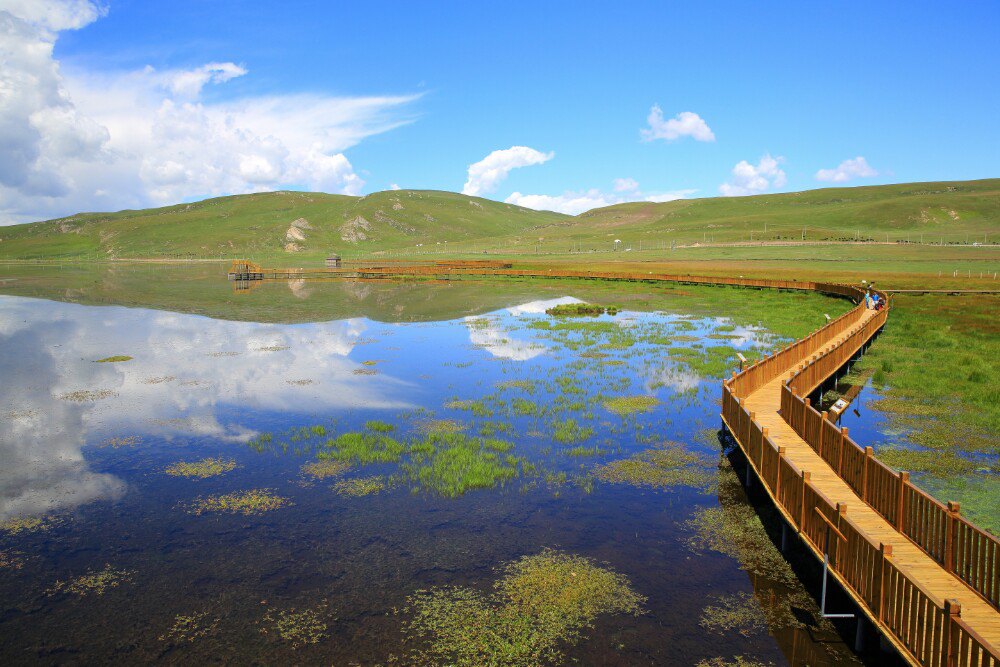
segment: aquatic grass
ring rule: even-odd
[[[96,360],[95,363],[114,363],[130,361],[133,357],[125,355],[116,355]]]
[[[9,518],[0,522],[0,531],[13,535],[24,533],[45,532],[59,525],[63,522],[60,518],[49,515],[42,516],[18,516]]]
[[[347,479],[338,482],[331,488],[339,495],[350,497],[361,497],[379,493],[389,488],[389,484],[386,478],[379,476],[371,476]]]
[[[380,433],[389,433],[395,431],[395,425],[379,420],[367,420],[364,425],[364,430]]]
[[[134,572],[126,570],[114,568],[108,563],[103,570],[95,571],[90,571],[83,575],[69,581],[57,581],[47,592],[50,596],[64,593],[83,597],[93,595],[101,596],[111,589],[116,588],[123,584],[131,582]]]
[[[357,368],[352,370],[352,375],[365,376],[373,376],[378,374],[378,371],[372,368]]]
[[[737,363],[736,350],[728,346],[710,346],[708,347],[676,347],[668,348],[667,353],[672,359],[686,366],[699,375],[715,378],[721,378],[736,367]]]
[[[619,397],[609,398],[604,401],[604,407],[611,412],[623,416],[648,412],[654,407],[659,404],[659,400],[651,396],[639,395],[641,396]]]
[[[270,448],[273,440],[273,435],[270,433],[262,433],[249,439],[246,444],[249,448],[259,453],[263,452]]]
[[[417,424],[417,430],[422,433],[430,433],[434,432],[443,433],[457,433],[467,430],[467,425],[459,421],[451,419],[432,419],[422,421]]]
[[[123,436],[121,437],[116,437],[108,438],[103,441],[101,446],[116,449],[127,447],[131,447],[141,443],[143,439],[139,436]]]
[[[577,457],[588,457],[600,455],[602,451],[599,447],[595,446],[591,447],[577,446],[564,451],[568,456]]]
[[[331,458],[347,461],[354,461],[363,465],[374,463],[398,462],[405,450],[404,445],[395,439],[380,433],[360,432],[349,432],[329,440],[325,444],[326,449],[318,454],[318,458]]]
[[[255,489],[246,491],[239,491],[221,495],[202,497],[195,499],[189,507],[189,512],[196,515],[215,513],[242,514],[246,516],[257,515],[292,505],[289,499],[276,495],[267,489]]]
[[[0,550],[0,570],[18,570],[23,567],[24,561],[18,553],[8,550]]]
[[[421,440],[410,444],[411,460],[403,466],[408,478],[420,488],[428,490],[445,497],[456,497],[474,489],[494,488],[517,476],[519,459],[515,457],[503,457],[499,455],[512,449],[512,444],[502,440],[474,437],[459,433],[429,433]]]
[[[448,409],[470,411],[476,416],[483,417],[488,417],[492,416],[493,412],[486,404],[484,400],[474,400],[469,399],[465,400],[453,400],[446,403],[444,407]]]
[[[515,389],[519,389],[528,393],[534,393],[536,385],[535,382],[528,380],[509,380],[496,383],[495,386],[497,390]]]
[[[757,660],[740,655],[736,655],[729,659],[718,656],[713,658],[703,659],[696,663],[695,667],[774,667],[774,662],[761,662]]]
[[[562,662],[563,647],[577,644],[599,616],[618,614],[639,615],[646,598],[634,591],[628,578],[587,558],[546,549],[540,553],[523,557],[503,567],[491,593],[456,587],[418,591],[409,597],[404,613],[409,617],[404,626],[404,633],[409,642],[418,644],[408,659],[415,664],[444,664],[468,666],[533,665]]]
[[[587,303],[571,303],[569,304],[560,304],[547,309],[545,312],[548,316],[562,317],[598,316],[606,313],[610,315],[616,315],[619,309],[617,306],[602,306],[597,304]]]
[[[294,608],[285,610],[269,610],[263,619],[260,629],[261,634],[275,636],[280,639],[291,644],[292,648],[318,643],[327,637],[327,624],[320,615],[325,611],[325,603],[317,608],[298,611]]]
[[[508,422],[490,421],[486,421],[479,424],[479,435],[486,437],[491,437],[500,434],[510,434],[513,430],[513,426]]]
[[[339,476],[350,470],[352,466],[351,462],[333,459],[320,459],[307,463],[301,466],[300,470],[301,474],[318,480],[323,480]]]
[[[660,446],[651,448],[624,459],[613,461],[598,467],[593,472],[593,476],[597,479],[605,482],[664,489],[680,486],[695,488],[707,493],[714,489],[716,477],[712,461],[708,458],[690,451],[680,443],[666,443]]]
[[[71,392],[65,393],[59,396],[60,399],[79,403],[95,401],[118,396],[117,392],[110,390],[78,390]]]
[[[173,625],[159,636],[159,640],[173,644],[186,642],[190,643],[209,636],[216,634],[220,620],[218,617],[211,617],[207,611],[187,615],[179,614],[175,617]]]
[[[515,414],[521,416],[541,416],[543,413],[543,409],[534,401],[518,397],[512,400],[510,405]]]
[[[552,437],[553,440],[562,444],[573,444],[588,439],[593,435],[594,431],[592,427],[580,425],[573,417],[562,421],[556,421],[552,423],[553,432]]]
[[[806,591],[799,589],[791,593],[761,598],[749,592],[714,596],[715,604],[708,605],[703,609],[699,624],[709,632],[721,635],[731,635],[734,631],[747,638],[789,628],[805,629],[807,625],[797,614],[795,610],[813,608],[815,603]],[[832,630],[832,625],[824,619],[819,619],[818,623],[825,630]]]
[[[214,458],[206,458],[195,462],[179,462],[167,467],[164,471],[168,475],[180,477],[203,479],[220,475],[235,469],[237,465],[236,461],[232,459]]]

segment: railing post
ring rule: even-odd
[[[835,507],[837,512],[836,519],[836,528],[840,531],[843,518],[846,516],[848,507],[846,503],[838,502]],[[836,553],[832,561],[834,569],[839,569],[839,557],[841,544],[838,540],[834,542],[837,544]]]
[[[869,446],[864,451],[865,455],[862,474],[862,492],[861,497],[865,502],[869,502],[868,491],[868,483],[870,462],[873,456],[873,448]]]
[[[780,505],[780,490],[781,486],[780,463],[787,449],[783,446],[778,446],[778,455],[776,461],[776,469],[774,495]]]
[[[942,663],[943,667],[955,667],[957,664],[957,658],[959,653],[960,645],[958,634],[958,627],[953,621],[961,615],[961,605],[957,600],[951,599],[946,599],[944,603],[944,617],[942,637]]]
[[[843,459],[844,443],[848,436],[849,429],[846,427],[841,427],[840,433],[838,459],[837,470],[838,476],[843,477]]]
[[[801,475],[802,487],[800,502],[800,506],[798,526],[799,532],[803,532],[806,512],[806,487],[810,481],[811,473],[808,471],[802,471]]]
[[[760,460],[758,464],[758,469],[763,476],[763,466],[764,450],[768,435],[768,428],[763,426],[762,431],[760,454]]]
[[[892,545],[887,545],[880,542],[879,552],[880,550],[880,568],[878,588],[878,598],[877,617],[881,622],[883,619],[886,570],[887,561],[892,555]]]
[[[818,445],[817,451],[820,457],[823,458],[824,438],[826,427],[826,423],[828,420],[828,411],[823,411],[821,414],[821,419],[819,432]]]
[[[956,544],[955,534],[957,530],[958,518],[960,511],[960,502],[949,501],[947,504],[946,525],[944,563],[945,569],[950,572],[956,572],[955,554]]]
[[[899,488],[897,505],[896,530],[903,533],[905,503],[907,486],[909,485],[910,474],[907,472],[899,472]]]
[[[802,422],[802,429],[800,434],[804,440],[808,443],[808,413],[811,402],[808,397],[804,397],[803,401]]]

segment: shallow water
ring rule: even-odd
[[[134,308],[87,306],[0,295],[0,518],[48,517],[43,530],[1,531],[0,660],[9,663],[192,662],[371,664],[406,660],[414,646],[404,640],[407,598],[422,589],[453,585],[488,590],[503,563],[550,548],[588,557],[623,574],[647,601],[639,617],[602,615],[580,643],[561,647],[569,658],[588,664],[696,664],[699,660],[740,655],[767,663],[830,664],[855,660],[835,628],[818,620],[818,609],[800,585],[747,573],[748,563],[691,544],[695,531],[687,522],[707,509],[745,502],[718,435],[719,375],[731,371],[731,357],[712,361],[701,352],[710,347],[746,350],[782,342],[767,331],[735,326],[724,318],[627,310],[594,318],[555,319],[545,309],[576,300],[547,293],[501,309],[468,307],[475,315],[441,321],[402,323],[355,318],[305,324],[261,324]],[[658,488],[601,481],[597,468],[669,441],[697,456],[701,481]],[[506,442],[477,452],[500,476],[443,478],[416,446],[437,428]],[[373,432],[375,419],[403,451],[386,462],[358,463],[336,478],[313,479],[301,467],[337,450],[338,435]],[[787,608],[797,621],[717,632],[702,626],[705,608],[740,592],[753,593],[760,606]],[[283,507],[257,514],[194,513],[199,498],[263,488],[287,501]],[[318,642],[298,646],[277,636],[267,617],[287,609],[313,610],[326,628]],[[236,468],[208,479],[166,475],[168,466],[209,457],[235,461]],[[106,568],[126,575],[102,594],[77,595],[58,585]],[[647,412],[620,415],[606,408],[609,398],[653,396],[658,403]],[[377,476],[386,488],[369,496],[346,495],[336,482]],[[206,631],[192,641],[168,636],[179,616],[196,616]],[[130,355],[129,362],[97,363],[112,355]]]

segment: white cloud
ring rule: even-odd
[[[467,180],[461,192],[466,195],[477,196],[492,193],[507,176],[512,169],[540,164],[546,162],[554,157],[554,152],[543,153],[532,148],[524,146],[514,146],[508,149],[495,150],[478,162],[471,164],[468,168]]]
[[[365,184],[343,152],[369,136],[409,123],[398,111],[418,96],[333,97],[315,94],[272,95],[217,102],[202,101],[199,96],[205,86],[220,85],[247,74],[247,68],[231,62],[213,62],[187,70],[147,68],[130,72],[95,72],[54,60],[52,53],[59,31],[80,28],[104,15],[96,3],[77,0],[0,0],[0,129],[0,224],[23,222],[89,210],[113,210],[169,203],[191,198],[297,187],[357,195]]]
[[[637,181],[631,178],[616,178],[613,182],[613,190],[616,192],[633,192],[638,191],[639,185]]]
[[[401,189],[401,187],[396,183],[392,183],[390,186],[390,190],[396,191]]]
[[[718,187],[720,192],[724,196],[740,196],[757,194],[773,188],[779,188],[785,185],[786,179],[784,171],[779,168],[779,164],[783,161],[784,157],[773,157],[769,154],[765,154],[756,165],[752,165],[746,161],[741,161],[732,169],[732,178]]]
[[[671,201],[688,197],[698,190],[687,189],[658,193],[642,193],[638,182],[630,178],[618,178],[613,181],[613,193],[604,192],[597,188],[579,192],[567,191],[560,195],[526,194],[515,192],[506,198],[504,202],[538,210],[545,210],[558,212],[570,215],[576,215],[594,209],[632,201],[663,202]]]
[[[670,119],[664,119],[662,109],[657,105],[653,105],[647,118],[649,127],[640,130],[640,134],[643,141],[652,141],[658,139],[672,141],[682,137],[689,136],[698,141],[707,142],[713,142],[715,138],[714,134],[707,124],[698,114],[688,111],[682,112]]]
[[[821,169],[815,173],[816,180],[820,181],[838,183],[846,182],[855,178],[870,178],[878,175],[877,171],[869,165],[864,157],[859,156],[855,158],[845,160],[834,169]]]

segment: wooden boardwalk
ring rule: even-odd
[[[1000,646],[1000,612],[953,574],[947,571],[863,500],[830,466],[781,416],[781,388],[791,377],[795,368],[779,375],[745,397],[745,407],[755,415],[756,421],[768,430],[768,435],[775,444],[785,448],[784,456],[801,471],[809,471],[811,484],[834,503],[845,503],[852,521],[872,539],[892,547],[892,557],[895,563],[918,577],[925,590],[940,600],[957,600],[961,605],[961,616],[981,637],[994,646]],[[858,328],[876,314],[869,309],[858,324]],[[853,329],[838,336],[830,342],[835,345],[847,337]]]

